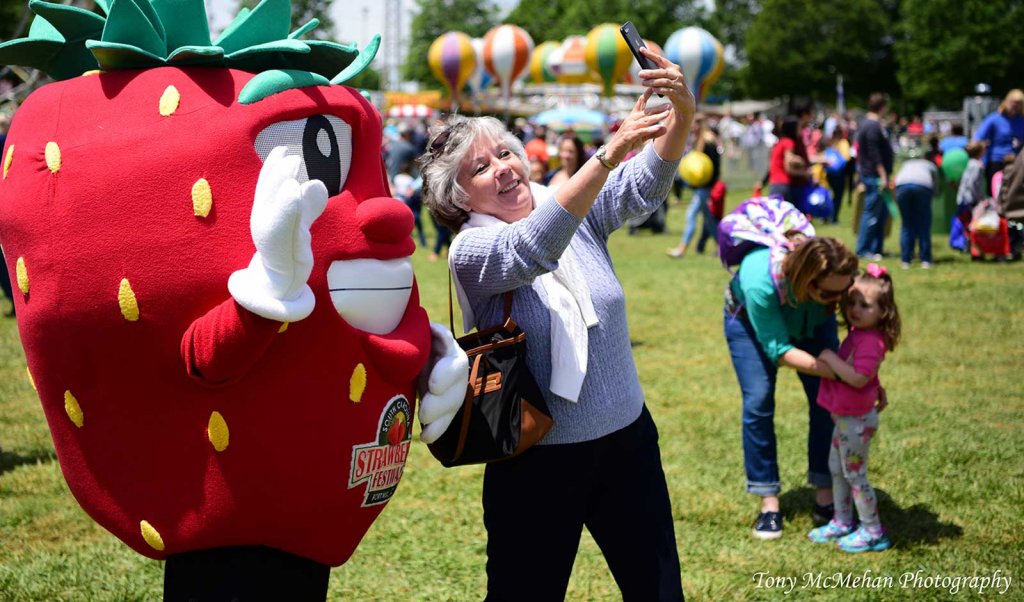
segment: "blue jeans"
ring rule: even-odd
[[[694,189],[693,197],[687,211],[686,222],[681,243],[688,248],[695,234],[698,215],[703,216],[702,237],[698,245],[698,252],[703,252],[707,238],[717,238],[717,221],[711,213],[708,203],[710,195],[710,187]]]
[[[863,257],[882,253],[884,240],[884,227],[888,212],[885,202],[882,197],[880,185],[882,181],[877,177],[862,177],[861,181],[866,186],[863,211],[860,220],[856,250],[857,255]]]
[[[753,327],[745,316],[733,317],[727,310],[724,315],[724,330],[733,364],[741,389],[743,405],[742,418],[742,439],[748,492],[762,497],[777,495],[781,490],[774,425],[775,393],[778,366],[770,361],[757,340]],[[832,479],[828,463],[833,425],[829,412],[816,403],[820,377],[798,373],[808,400],[809,429],[807,447],[808,483],[816,487],[831,487]],[[838,349],[837,324],[833,316],[815,328],[812,338],[794,342],[795,346],[816,356],[825,348]]]
[[[896,187],[896,200],[900,209],[902,226],[900,238],[901,250],[901,260],[907,263],[911,262],[914,256],[914,247],[916,241],[919,245],[921,262],[932,262],[931,242],[932,201],[933,195],[932,189],[925,186],[914,184],[906,184]]]

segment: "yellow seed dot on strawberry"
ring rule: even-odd
[[[15,146],[12,143],[8,148],[3,161],[2,176],[5,180],[13,161],[14,151]]]
[[[207,433],[210,441],[217,452],[221,452],[225,450],[229,443],[229,431],[226,422],[221,414],[217,411],[213,411],[209,419]]]
[[[46,144],[44,153],[45,161],[50,172],[55,174],[60,170],[62,163],[61,152],[59,147],[56,142],[51,141]]]
[[[352,402],[359,403],[366,387],[367,381],[367,373],[364,365],[360,362],[355,368],[350,379],[350,398]]]
[[[201,178],[194,183],[191,192],[194,214],[196,216],[206,218],[209,214],[212,207],[212,192],[209,183],[206,179]]]
[[[120,283],[118,294],[118,300],[121,312],[125,319],[129,321],[137,321],[139,318],[139,309],[136,297],[127,278],[123,278]]]
[[[162,116],[167,117],[173,114],[177,109],[179,105],[181,96],[178,90],[173,85],[169,85],[162,94],[159,103],[159,111]]]
[[[29,281],[24,257],[19,257],[16,262],[16,278],[19,289],[25,295],[29,295]]]
[[[82,428],[84,424],[84,414],[75,396],[69,391],[65,391],[64,398],[65,410],[70,419],[78,428]]]
[[[146,543],[156,550],[158,551],[162,551],[166,548],[164,542],[158,531],[146,520],[142,520],[140,523],[141,534]]]
[[[280,334],[285,332],[288,328],[289,326],[289,322],[283,322],[279,328],[277,332]]]

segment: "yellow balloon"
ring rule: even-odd
[[[699,188],[705,186],[711,179],[713,172],[713,165],[711,159],[704,152],[691,151],[684,156],[681,161],[678,168],[678,173],[688,185],[695,188]]]

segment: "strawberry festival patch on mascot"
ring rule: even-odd
[[[58,80],[37,90],[18,110],[3,150],[0,186],[0,238],[15,288],[18,323],[30,375],[41,401],[63,473],[77,501],[91,517],[133,549],[150,558],[165,559],[166,599],[323,599],[331,566],[344,564],[397,489],[409,451],[417,391],[426,441],[443,433],[466,393],[466,359],[446,329],[430,323],[420,304],[411,262],[413,216],[401,202],[390,197],[380,156],[382,129],[379,113],[357,90],[341,85],[366,67],[376,54],[379,36],[364,50],[333,42],[302,39],[317,23],[289,32],[290,0],[265,0],[251,11],[246,9],[211,43],[203,0],[97,0],[97,12],[32,0],[35,17],[27,38],[0,43],[0,63],[36,67]]]

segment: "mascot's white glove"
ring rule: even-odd
[[[301,157],[285,155],[287,148],[281,145],[270,152],[260,172],[255,192],[250,227],[256,250],[248,267],[235,272],[229,277],[228,288],[235,300],[246,309],[265,318],[285,322],[302,320],[311,314],[315,305],[315,297],[307,282],[313,267],[310,226],[324,212],[328,199],[327,189],[321,181],[313,180],[300,184],[297,179],[301,166]]]
[[[426,386],[421,388],[421,399],[419,407],[419,417],[422,428],[420,436],[422,441],[429,444],[437,440],[446,430],[465,400],[469,373],[468,358],[464,351],[460,348],[451,332],[444,326],[431,322],[431,355],[423,376],[430,375],[426,377]]]

